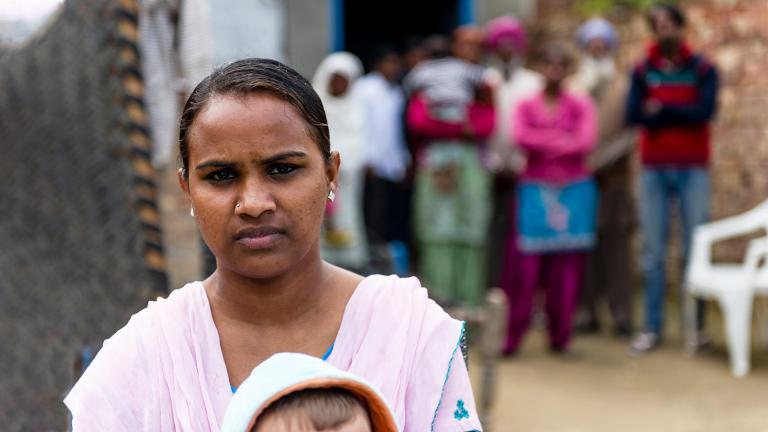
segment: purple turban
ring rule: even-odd
[[[611,51],[615,50],[618,46],[618,37],[614,26],[608,21],[602,18],[592,18],[586,22],[578,29],[576,38],[579,46],[584,50],[591,40],[598,38],[604,41]]]
[[[486,27],[486,44],[492,49],[497,48],[502,41],[507,41],[512,43],[518,50],[522,51],[527,48],[527,35],[524,27],[516,18],[509,16],[501,16],[490,21]]]

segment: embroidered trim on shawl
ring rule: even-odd
[[[452,369],[454,359],[456,354],[460,347],[462,341],[465,337],[466,326],[466,322],[462,321],[461,324],[461,333],[459,339],[456,344],[449,360],[448,367],[445,378],[440,397],[437,404],[431,425],[430,430],[434,432],[435,423],[439,409],[443,401],[443,398],[446,385]]]
[[[469,355],[468,348],[469,350],[468,343],[467,332],[462,330],[462,334],[460,340],[460,347],[467,371],[469,371]]]

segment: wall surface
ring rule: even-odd
[[[213,50],[213,65],[218,66],[236,60],[248,57],[262,57],[285,61],[285,10],[286,2],[282,0],[260,0],[255,2],[251,0],[211,0],[211,18]],[[248,19],[242,18],[248,15]]]
[[[745,211],[768,197],[768,76],[765,72],[768,68],[768,0],[699,0],[681,2],[689,20],[688,37],[692,45],[715,62],[720,72],[721,82],[718,117],[713,128],[714,133],[712,167],[713,181],[712,218],[720,218]],[[620,11],[607,17],[618,24],[622,45],[618,56],[621,67],[628,71],[642,55],[650,36],[643,16],[628,11]],[[574,12],[572,0],[539,0],[537,25],[540,37],[553,37],[570,39],[582,18]],[[743,251],[742,246],[725,248],[719,256],[735,260]]]
[[[288,64],[295,68],[306,77],[310,79],[316,67],[328,53],[329,49],[330,31],[329,10],[332,0],[286,0],[286,26],[287,30],[286,43],[286,52]]]
[[[310,77],[314,70],[330,49],[331,26],[330,9],[336,0],[320,0],[316,1],[298,0],[285,0],[286,32],[286,51],[288,63],[294,67],[305,76]],[[513,15],[527,21],[535,19],[538,0],[475,0],[474,6],[476,22],[481,25],[498,16],[505,15]]]
[[[536,17],[537,7],[538,0],[475,0],[475,6],[477,21],[481,25],[496,17],[503,15],[513,15],[525,21],[530,21]]]

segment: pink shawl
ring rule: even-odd
[[[218,431],[232,394],[208,300],[201,282],[195,282],[175,291],[166,299],[159,299],[132,317],[128,324],[106,341],[100,352],[64,401],[72,413],[74,431],[143,431],[147,432],[194,431]],[[426,291],[415,278],[401,279],[395,276],[371,276],[361,282],[347,305],[329,363],[363,377],[376,387],[389,402],[403,431],[407,432],[480,430],[466,367],[458,347],[464,324],[451,318],[427,296]]]

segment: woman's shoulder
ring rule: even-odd
[[[412,297],[419,297],[428,295],[425,289],[417,277],[401,277],[397,275],[390,275],[376,274],[367,276],[360,282],[358,290],[368,291],[370,294],[378,296],[393,297],[400,299],[408,300]]]
[[[542,104],[542,96],[540,91],[533,91],[521,96],[516,103],[512,112],[514,120],[526,123],[530,122],[540,115]],[[515,134],[520,131],[514,130]]]
[[[182,343],[177,336],[190,326],[190,312],[199,309],[195,306],[204,300],[205,293],[201,283],[195,282],[174,291],[166,298],[159,298],[131,317],[128,323],[106,340],[94,359],[67,397],[65,402],[72,412],[79,415],[87,411],[90,405],[103,407],[107,409],[117,409],[122,395],[146,395],[153,389],[160,374],[162,352],[174,350],[179,347],[168,346],[174,343]],[[137,409],[142,403],[125,400],[125,409]]]
[[[202,281],[195,281],[186,284],[182,287],[174,290],[166,297],[159,297],[155,300],[149,302],[145,310],[150,310],[157,309],[158,312],[166,313],[168,309],[185,309],[196,306],[208,306],[207,296]]]
[[[202,306],[208,307],[204,290],[200,282],[195,282],[173,291],[167,298],[159,298],[149,302],[147,306],[133,315],[125,325],[105,340],[92,365],[100,363],[109,363],[113,359],[118,358],[127,365],[132,362],[140,363],[144,362],[154,348],[162,343],[162,339],[172,333],[183,332],[183,328],[189,327],[190,318],[200,314]]]
[[[155,300],[149,301],[147,306],[133,315],[126,324],[105,341],[99,355],[107,355],[131,352],[135,353],[142,352],[149,345],[153,345],[155,340],[161,337],[170,325],[176,327],[186,327],[190,318],[201,313],[207,305],[207,298],[201,282],[193,282],[171,292],[167,298],[159,297]]]
[[[372,307],[387,309],[391,311],[395,318],[409,312],[413,313],[426,314],[437,320],[446,320],[455,321],[434,300],[430,298],[428,288],[424,287],[417,277],[402,277],[395,275],[369,275],[361,282],[356,291],[355,295],[363,298]]]
[[[440,359],[454,350],[463,332],[464,323],[453,318],[438,304],[428,296],[428,291],[416,277],[401,277],[394,275],[373,275],[367,277],[360,283],[348,304],[345,322],[355,328],[354,332],[361,332],[379,336],[385,339],[394,337],[397,341],[389,341],[398,345],[405,343],[417,358],[424,352],[441,352]]]
[[[157,335],[155,327],[160,321],[171,321],[182,325],[186,320],[178,318],[188,318],[199,313],[208,307],[205,291],[201,282],[192,282],[171,292],[167,297],[159,297],[154,300],[150,300],[145,308],[135,313],[126,324],[106,341],[122,337],[127,333]]]

